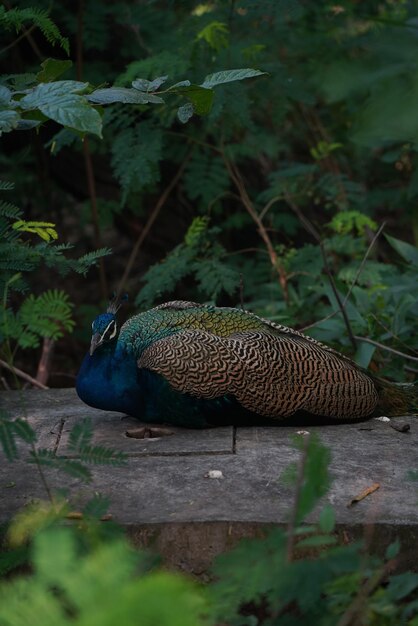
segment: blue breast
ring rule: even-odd
[[[92,355],[88,354],[84,357],[76,382],[76,390],[81,400],[91,406],[108,411],[115,411],[130,415],[146,422],[157,423],[164,423],[193,428],[201,428],[211,425],[225,425],[240,422],[248,416],[252,422],[251,414],[240,406],[233,396],[222,396],[211,400],[199,398],[174,390],[162,376],[146,369],[138,369],[135,355],[118,346],[111,348],[107,345],[102,345]]]
[[[106,345],[97,349],[92,355],[86,354],[77,377],[76,388],[79,397],[87,404],[96,408],[111,411],[117,411],[133,415],[143,411],[144,395],[141,391],[141,386],[138,381],[136,360],[134,356],[120,349],[109,350]]]

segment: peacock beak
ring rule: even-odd
[[[102,341],[102,335],[101,337],[100,333],[94,333],[92,337],[90,347],[90,356],[92,356],[95,350]]]

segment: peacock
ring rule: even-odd
[[[238,308],[224,308],[184,301],[171,301],[131,317],[118,329],[117,314],[120,304],[114,298],[106,311],[93,321],[90,349],[83,361],[77,378],[76,389],[81,400],[96,408],[124,413],[150,423],[166,423],[184,427],[199,428],[218,425],[254,425],[283,423],[301,414],[309,419],[360,420],[379,415],[395,416],[415,413],[418,408],[418,393],[415,385],[390,383],[357,366],[352,360],[318,341],[297,331]]]

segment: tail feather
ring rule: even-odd
[[[376,377],[373,377],[379,396],[379,400],[374,413],[376,415],[396,416],[407,415],[418,415],[418,383],[392,383]]]

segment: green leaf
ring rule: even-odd
[[[47,83],[53,81],[68,70],[72,65],[72,60],[60,60],[49,58],[41,63],[42,70],[37,74],[37,78],[38,82]]]
[[[218,52],[223,48],[227,48],[229,41],[228,37],[229,33],[229,29],[225,23],[216,21],[213,21],[207,25],[198,33],[196,38],[197,40],[202,39],[207,42],[209,46]]]
[[[27,119],[20,119],[16,127],[16,130],[29,130],[38,126],[43,122],[41,120]]]
[[[23,97],[18,103],[21,108],[28,110],[39,108],[42,105],[47,104],[52,100],[59,98],[59,97],[84,91],[88,87],[88,83],[79,81],[67,80],[65,81],[56,81],[51,84],[47,83],[42,83],[31,89],[28,94]]]
[[[15,432],[13,422],[5,417],[3,412],[0,416],[0,443],[4,453],[6,457],[9,461],[15,460],[18,456],[17,448],[15,440]]]
[[[177,116],[180,121],[184,124],[188,122],[190,120],[194,113],[194,108],[193,104],[190,102],[179,107],[177,112]]]
[[[330,484],[330,477],[328,469],[331,457],[329,449],[321,443],[319,437],[315,434],[309,434],[307,442],[305,437],[297,436],[292,438],[296,446],[300,449],[305,457],[303,480],[301,485],[297,504],[296,519],[296,523],[300,524],[304,519],[314,508],[322,496],[326,494]]]
[[[397,601],[401,600],[407,596],[413,591],[418,588],[418,573],[408,571],[395,576],[391,576],[387,589],[388,594],[393,600]]]
[[[85,480],[87,482],[91,482],[91,473],[87,467],[82,462],[64,457],[56,456],[53,451],[46,449],[39,449],[35,452],[30,450],[30,455],[29,462],[37,464],[55,469],[60,470],[76,478]]]
[[[394,558],[399,554],[400,548],[400,543],[398,539],[396,540],[390,544],[386,550],[385,557],[389,560]]]
[[[100,494],[95,494],[87,503],[83,508],[83,512],[84,516],[99,519],[107,513],[109,506],[110,502],[109,498]]]
[[[32,221],[28,221],[20,219],[12,224],[12,228],[20,232],[28,232],[36,234],[42,239],[47,242],[58,239],[58,234],[55,229],[55,224],[50,222]]]
[[[354,359],[357,364],[361,367],[366,368],[368,367],[376,349],[376,347],[371,344],[364,342],[359,342]]]
[[[393,237],[385,234],[385,238],[391,246],[406,262],[411,264],[418,267],[418,248],[408,243]]]
[[[124,452],[113,450],[102,446],[94,445],[79,445],[78,449],[81,459],[84,463],[119,466],[125,465],[127,461],[127,456]]]
[[[181,87],[187,87],[191,86],[191,84],[190,80],[184,80],[176,83],[167,89],[167,91],[175,90]]]
[[[364,235],[366,227],[372,230],[377,230],[377,226],[376,222],[366,215],[356,210],[344,210],[346,211],[341,211],[334,215],[330,223],[328,224],[335,232],[345,234],[352,232],[355,232],[359,235]]]
[[[0,113],[0,134],[9,132],[17,128],[18,124],[20,120],[20,116],[18,112],[13,110],[2,110]]]
[[[24,331],[20,333],[17,339],[21,347],[33,347],[33,343],[38,344],[40,337],[49,337],[53,339],[58,339],[63,336],[64,331],[71,332],[74,326],[74,322],[72,319],[72,309],[73,305],[69,302],[69,297],[65,292],[58,290],[49,290],[36,297],[32,293],[25,299],[20,308],[17,315],[17,321],[23,325]]]
[[[122,103],[139,104],[157,103],[156,104],[164,103],[164,101],[161,97],[143,92],[133,88],[115,87],[105,88],[96,90],[87,96],[87,99],[92,102],[99,104],[109,104],[118,102]]]
[[[85,418],[74,425],[71,430],[69,436],[69,448],[74,451],[76,451],[85,446],[89,445],[91,441],[93,434],[93,427],[91,419]]]
[[[24,109],[29,110],[38,109],[46,116],[64,126],[83,132],[89,132],[97,135],[101,137],[102,125],[100,114],[95,109],[90,106],[85,97],[75,93],[85,89],[89,84],[76,81],[58,81],[50,83],[42,83],[33,89],[30,93],[20,100],[19,105]]]
[[[159,172],[158,163],[161,158],[162,146],[162,134],[160,130],[147,122],[141,122],[133,128],[127,128],[119,132],[112,146],[112,165],[122,187],[122,195],[121,204],[124,205],[130,193],[142,190],[145,186],[155,182],[159,179]]]
[[[175,91],[190,100],[193,105],[195,114],[203,116],[207,115],[211,110],[215,93],[211,90],[198,85],[189,85],[191,86],[178,88]]]
[[[319,526],[321,530],[325,533],[329,533],[333,531],[335,526],[335,513],[334,509],[330,504],[326,504],[321,511],[319,518]]]
[[[37,435],[33,429],[25,419],[17,418],[12,422],[16,435],[20,438],[27,443],[33,443],[37,441]]]
[[[8,106],[11,100],[12,94],[11,90],[5,86],[1,85],[0,86],[0,106]]]
[[[39,579],[51,584],[64,580],[67,576],[75,571],[76,563],[76,549],[75,536],[66,528],[56,528],[52,527],[37,534],[34,540],[33,559],[36,564],[36,574]]]
[[[132,87],[140,91],[148,92],[157,90],[167,80],[168,76],[161,76],[156,78],[151,81],[144,79],[137,79],[132,82]]]
[[[263,75],[267,75],[267,73],[259,70],[248,68],[242,69],[228,70],[217,72],[206,76],[201,86],[205,88],[212,88],[218,85],[255,77]]]

